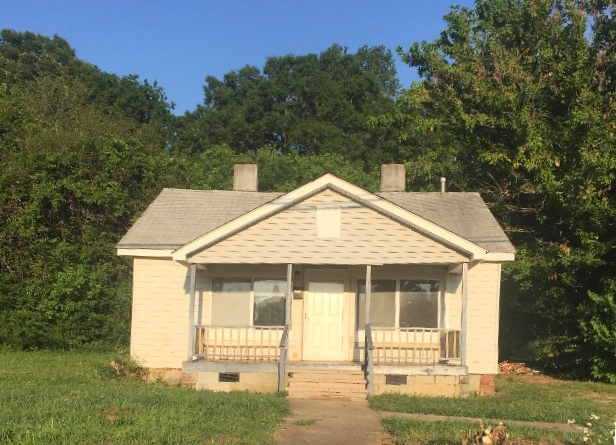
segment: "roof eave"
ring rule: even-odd
[[[168,249],[146,248],[129,248],[117,247],[117,255],[120,256],[146,257],[165,258],[172,258],[174,249]]]
[[[488,252],[483,260],[483,261],[492,262],[510,262],[515,260],[515,253],[490,252]]]

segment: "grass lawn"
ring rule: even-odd
[[[455,399],[401,396],[393,394],[377,396],[371,399],[371,407],[376,410],[384,411],[443,415],[464,417],[502,419],[512,439],[520,440],[525,443],[584,443],[583,434],[578,432],[564,433],[526,427],[507,425],[507,420],[520,420],[565,423],[569,420],[574,420],[583,426],[588,422],[592,423],[595,434],[590,436],[590,443],[598,443],[599,438],[603,439],[603,443],[613,444],[613,439],[607,440],[616,420],[616,385],[582,382],[561,381],[542,376],[499,376],[496,383],[497,395],[485,397],[474,396]],[[394,434],[400,444],[429,443],[455,443],[460,444],[467,430],[477,428],[477,422],[424,422],[408,419],[391,418],[383,420],[386,428]],[[599,417],[599,420],[590,419],[591,414]]]
[[[259,395],[243,393],[216,393],[110,378],[110,362],[115,356],[111,353],[73,352],[13,352],[0,349],[0,444],[87,444],[91,445],[128,444],[200,444],[274,444],[273,434],[277,426],[290,411],[286,398],[276,395]]]

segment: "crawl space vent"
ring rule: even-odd
[[[226,372],[228,373],[219,373],[219,377],[218,381],[221,382],[239,382],[240,373],[232,373]]]
[[[406,385],[407,383],[407,376],[405,375],[390,375],[392,374],[384,376],[386,377],[386,385]]]

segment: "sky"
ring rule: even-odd
[[[250,65],[262,68],[268,56],[299,55],[322,52],[335,43],[345,46],[352,54],[363,45],[373,46],[382,45],[394,51],[400,83],[405,87],[418,78],[416,70],[403,64],[395,52],[397,46],[407,49],[414,41],[434,41],[445,27],[443,16],[448,13],[452,4],[473,7],[473,0],[383,0],[379,2],[367,0],[252,0],[148,0],[0,0],[0,27],[64,38],[75,50],[78,57],[106,71],[120,75],[136,74],[152,83],[156,81],[162,86],[169,100],[176,104],[175,113],[182,114],[203,103],[203,86],[207,75],[223,78],[225,73]]]

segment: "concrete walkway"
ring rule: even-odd
[[[384,412],[378,412],[370,409],[366,400],[347,401],[333,400],[293,399],[289,399],[292,413],[281,426],[276,437],[278,444],[283,445],[304,445],[308,444],[323,445],[390,445],[394,443],[392,438],[384,430],[381,424],[381,419],[387,417],[396,417],[411,418],[424,421],[452,421],[456,420],[477,421],[473,418],[446,416]],[[570,431],[574,430],[571,425],[555,423],[518,421],[504,420],[505,426],[513,424],[564,431]],[[499,419],[483,419],[485,424],[498,425]]]
[[[289,399],[292,413],[281,426],[277,434],[277,442],[281,445],[304,445],[308,444],[323,445],[387,445],[394,444],[390,436],[386,434],[381,425],[381,416],[376,412],[370,409],[366,400],[346,401],[335,400]]]

